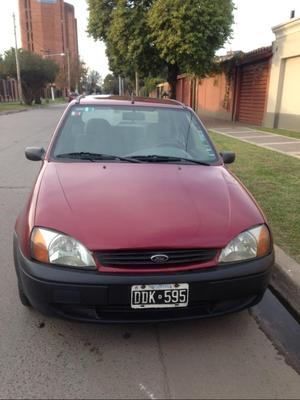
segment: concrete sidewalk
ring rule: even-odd
[[[245,125],[234,123],[227,121],[219,121],[214,119],[202,118],[203,122],[208,129],[216,133],[224,135],[248,143],[271,150],[300,159],[300,139],[284,136],[279,134],[271,133],[245,126]]]

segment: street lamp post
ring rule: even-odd
[[[67,72],[68,90],[68,94],[70,93],[71,89],[71,79],[70,62],[70,55],[69,48],[66,53],[56,53],[44,54],[43,58],[47,57],[56,56],[67,56]],[[53,89],[51,86],[51,90],[52,98],[53,100]]]
[[[17,39],[16,28],[15,18],[15,14],[13,14],[14,29],[15,43],[15,52],[16,64],[17,76],[17,80],[18,90],[19,100],[22,105],[23,102],[23,97],[21,79],[20,66],[19,62],[18,49]]]

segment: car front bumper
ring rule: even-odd
[[[263,258],[251,261],[202,270],[197,270],[179,273],[166,273],[154,274],[148,273],[135,275],[131,274],[109,274],[96,271],[83,271],[68,268],[46,265],[27,259],[20,250],[16,235],[14,241],[14,255],[16,271],[24,292],[33,307],[45,314],[55,315],[71,319],[94,322],[147,322],[210,317],[238,311],[252,306],[260,301],[268,285],[274,261],[274,253]],[[163,283],[189,283],[189,305],[184,308],[133,310],[130,305],[132,285],[161,284]]]

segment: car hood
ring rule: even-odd
[[[97,163],[61,163],[45,163],[35,211],[35,225],[46,227],[68,234],[85,244],[90,250],[133,249],[188,248],[223,247],[237,234],[250,227],[265,222],[261,212],[245,188],[222,166],[210,166],[163,164]]]

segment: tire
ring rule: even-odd
[[[18,288],[19,298],[23,306],[27,307],[31,307],[31,305],[28,299],[23,290],[22,285],[19,279],[18,280]]]

